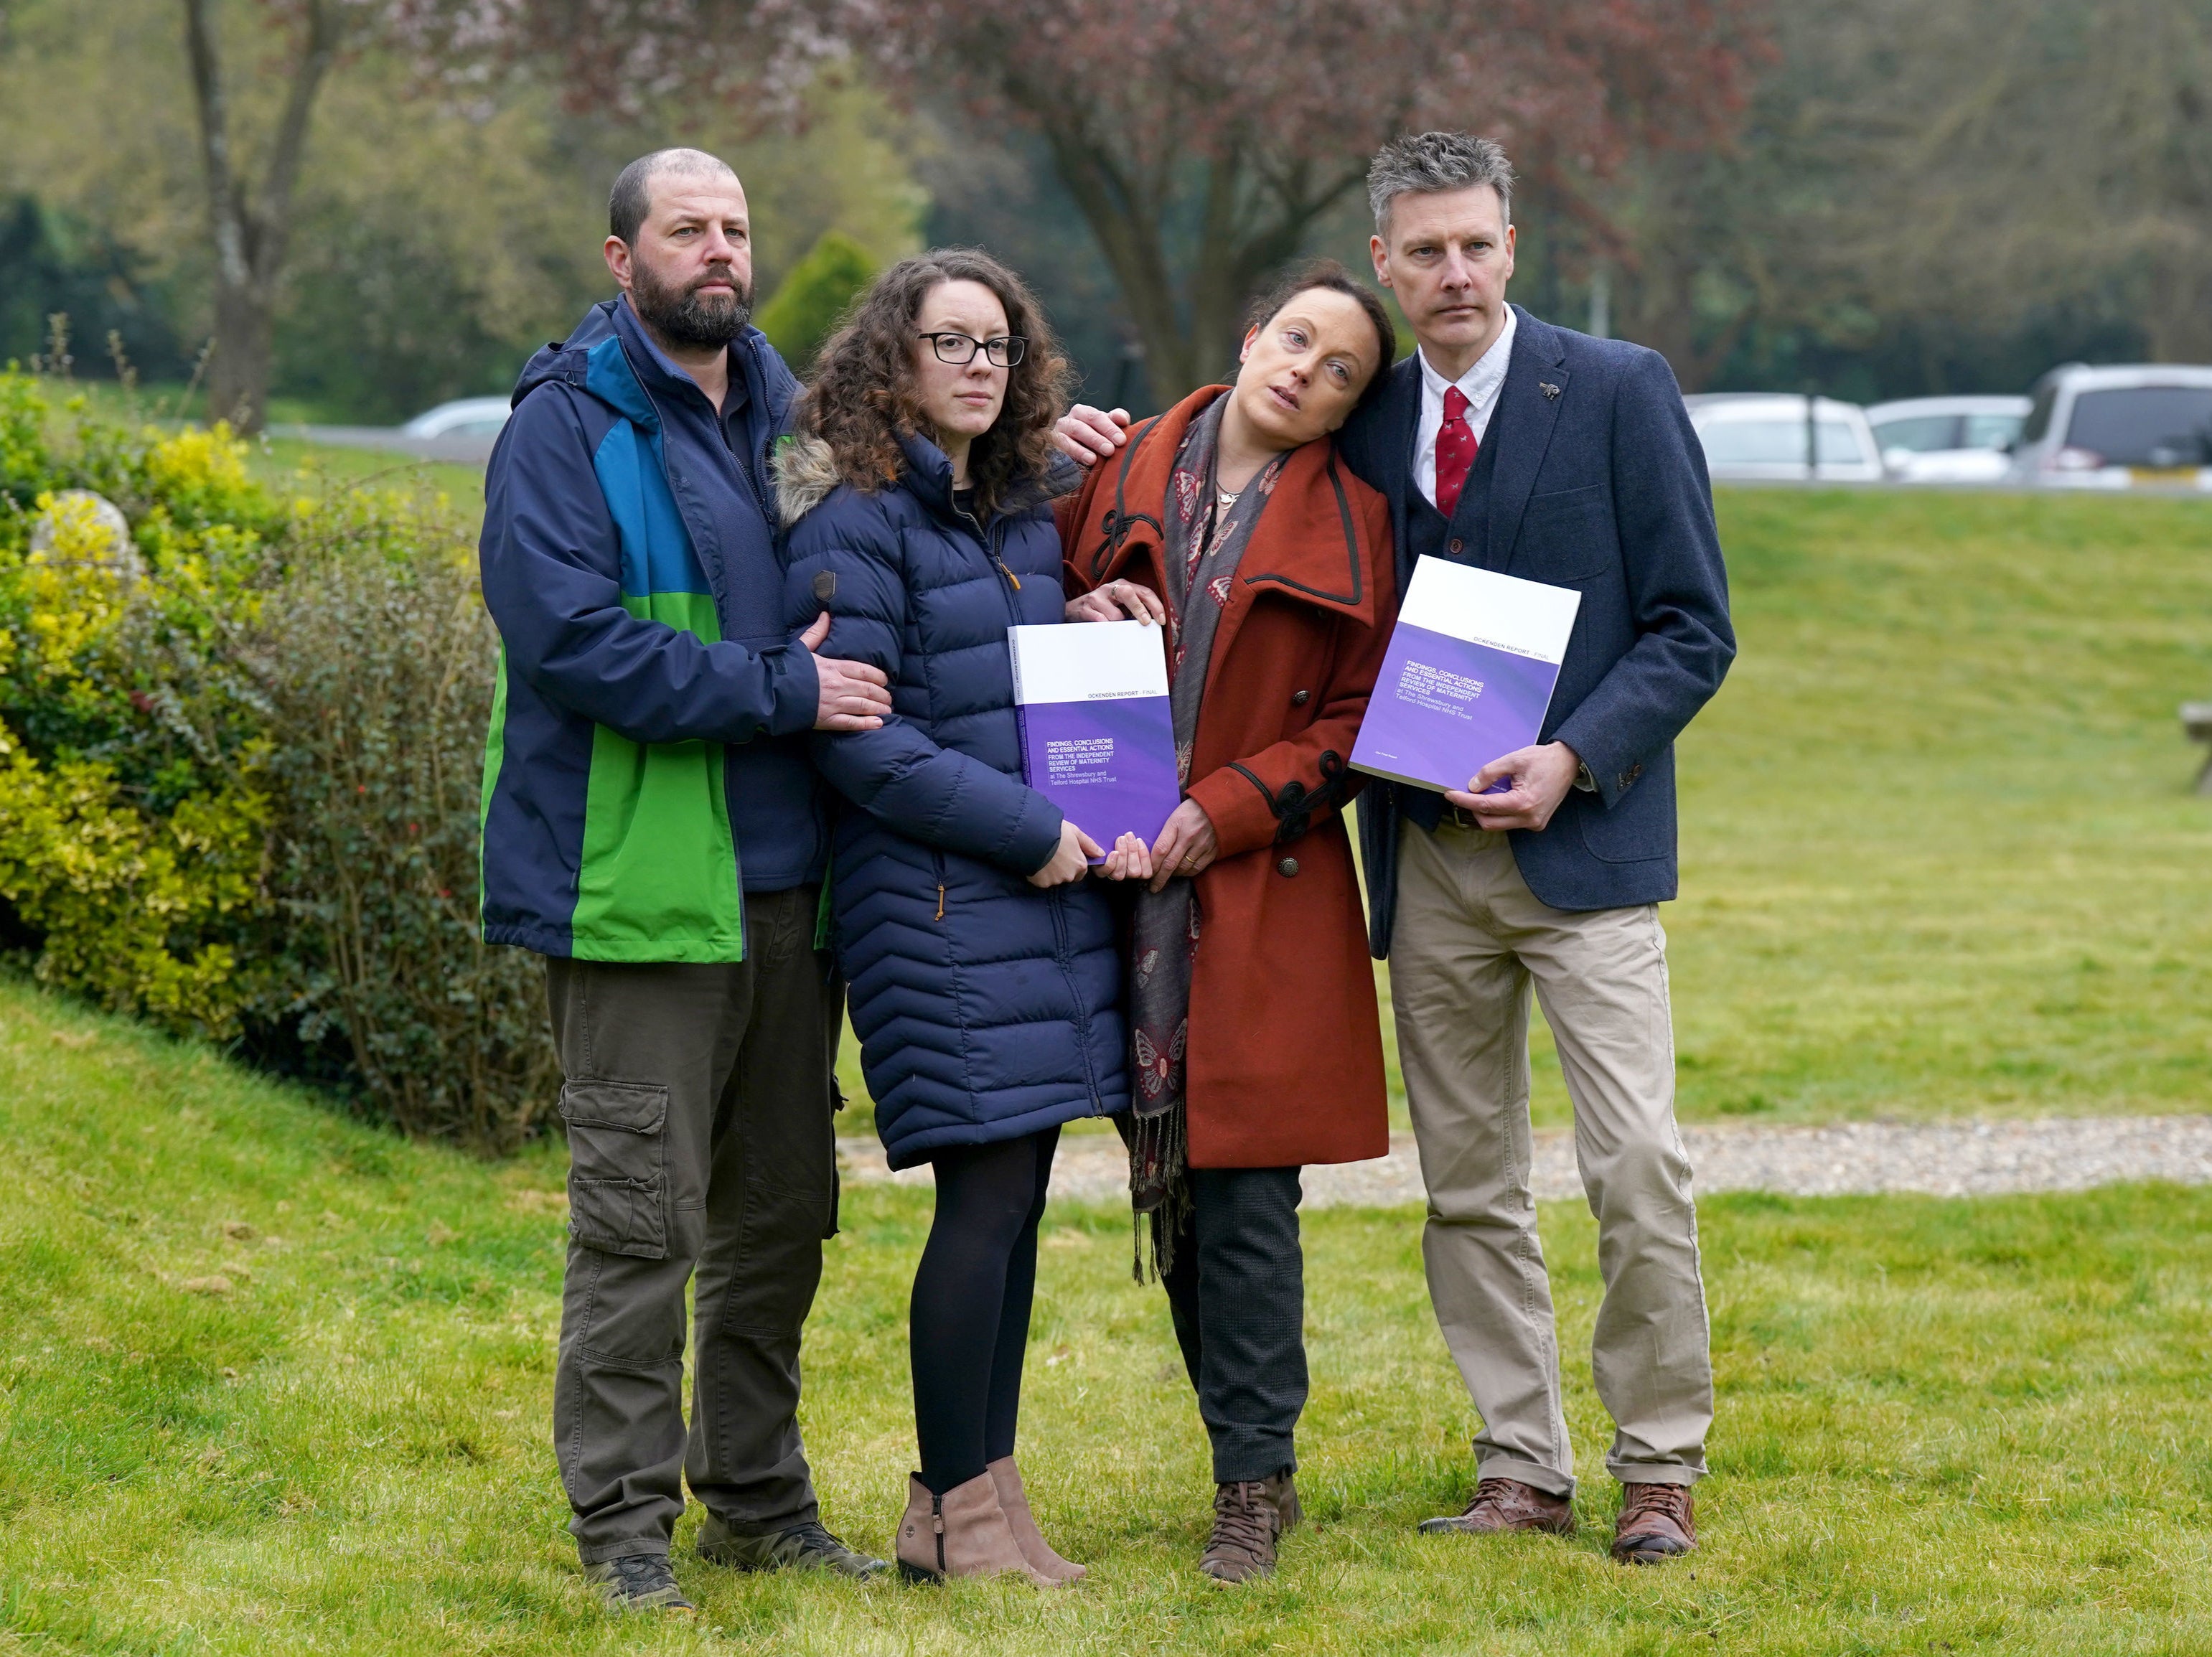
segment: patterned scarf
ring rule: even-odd
[[[1136,897],[1127,983],[1137,1093],[1130,1118],[1115,1120],[1130,1151],[1132,1206],[1139,1221],[1134,1275],[1144,1281],[1143,1238],[1150,1229],[1154,1272],[1171,1267],[1173,1240],[1188,1208],[1185,1063],[1193,963],[1202,926],[1192,880],[1178,875],[1158,894],[1140,888]],[[1221,499],[1215,466],[1226,396],[1214,400],[1188,428],[1172,469],[1163,520],[1171,710],[1180,784],[1188,788],[1196,727],[1218,622],[1250,537],[1287,457],[1278,455],[1230,502]]]

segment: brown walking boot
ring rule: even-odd
[[[1697,1546],[1692,1497],[1688,1485],[1648,1482],[1624,1484],[1624,1500],[1617,1521],[1611,1552],[1618,1561],[1651,1565],[1692,1551]]]
[[[1015,1459],[1009,1455],[987,1466],[1011,1530],[1030,1569],[1062,1585],[1081,1580],[1087,1575],[1086,1567],[1062,1557],[1043,1539],[1035,1521]]]
[[[1292,1473],[1285,1470],[1264,1480],[1224,1483],[1217,1486],[1212,1530],[1199,1564],[1200,1570],[1219,1584],[1231,1585],[1273,1574],[1279,1537],[1296,1527],[1302,1518]]]
[[[1496,1477],[1481,1478],[1467,1508],[1458,1515],[1437,1517],[1422,1521],[1419,1528],[1422,1533],[1463,1533],[1479,1535],[1533,1531],[1571,1537],[1576,1529],[1571,1500],[1510,1478]]]
[[[1000,1505],[994,1479],[988,1472],[935,1496],[915,1475],[909,1478],[909,1502],[898,1529],[896,1552],[899,1573],[910,1581],[936,1581],[948,1578],[1018,1573],[1040,1587],[1055,1586],[1052,1580],[1029,1567]]]

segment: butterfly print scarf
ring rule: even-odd
[[[1136,898],[1127,984],[1135,1077],[1135,1102],[1130,1118],[1116,1119],[1130,1151],[1132,1203],[1140,1220],[1136,1275],[1144,1280],[1143,1232],[1150,1229],[1155,1271],[1170,1266],[1174,1237],[1188,1210],[1185,1072],[1192,968],[1201,932],[1201,913],[1191,879],[1178,875],[1158,894],[1140,888]],[[1285,455],[1272,459],[1225,510],[1218,502],[1216,463],[1225,395],[1191,421],[1171,472],[1163,520],[1171,710],[1180,784],[1188,788],[1195,731],[1218,624],[1256,522],[1283,469]]]

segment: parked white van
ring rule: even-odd
[[[2032,406],[2013,453],[2013,476],[2021,481],[2045,486],[2121,489],[2143,483],[2212,488],[2212,367],[2179,365],[2091,366],[2074,364],[2051,370],[2034,387]]]

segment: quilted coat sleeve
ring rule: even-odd
[[[1318,693],[1319,710],[1304,730],[1197,779],[1187,793],[1205,810],[1216,834],[1218,857],[1226,858],[1299,836],[1319,817],[1342,810],[1364,778],[1349,769],[1350,756],[1389,643],[1395,607],[1385,604],[1371,628],[1340,616],[1329,678]],[[1367,497],[1363,539],[1370,590],[1380,595],[1392,592],[1392,552],[1387,508],[1378,495]]]
[[[631,616],[623,607],[618,534],[593,470],[592,452],[575,410],[556,389],[545,386],[526,398],[507,424],[489,471],[480,561],[483,595],[513,669],[548,698],[636,742],[660,744],[702,739],[741,744],[764,732],[781,736],[809,728],[817,714],[818,690],[813,658],[798,643],[757,652],[734,641],[710,642],[659,621]]]
[[[904,660],[912,634],[904,562],[897,534],[878,499],[842,489],[796,524],[791,534],[786,610],[792,626],[803,628],[827,609],[833,621],[823,651],[829,656],[867,662],[883,670],[892,683],[896,711],[875,731],[816,733],[812,754],[820,774],[849,801],[909,838],[980,859],[1024,877],[1041,868],[1059,847],[1062,813],[1041,794],[969,755],[940,746],[911,714],[920,665]]]

